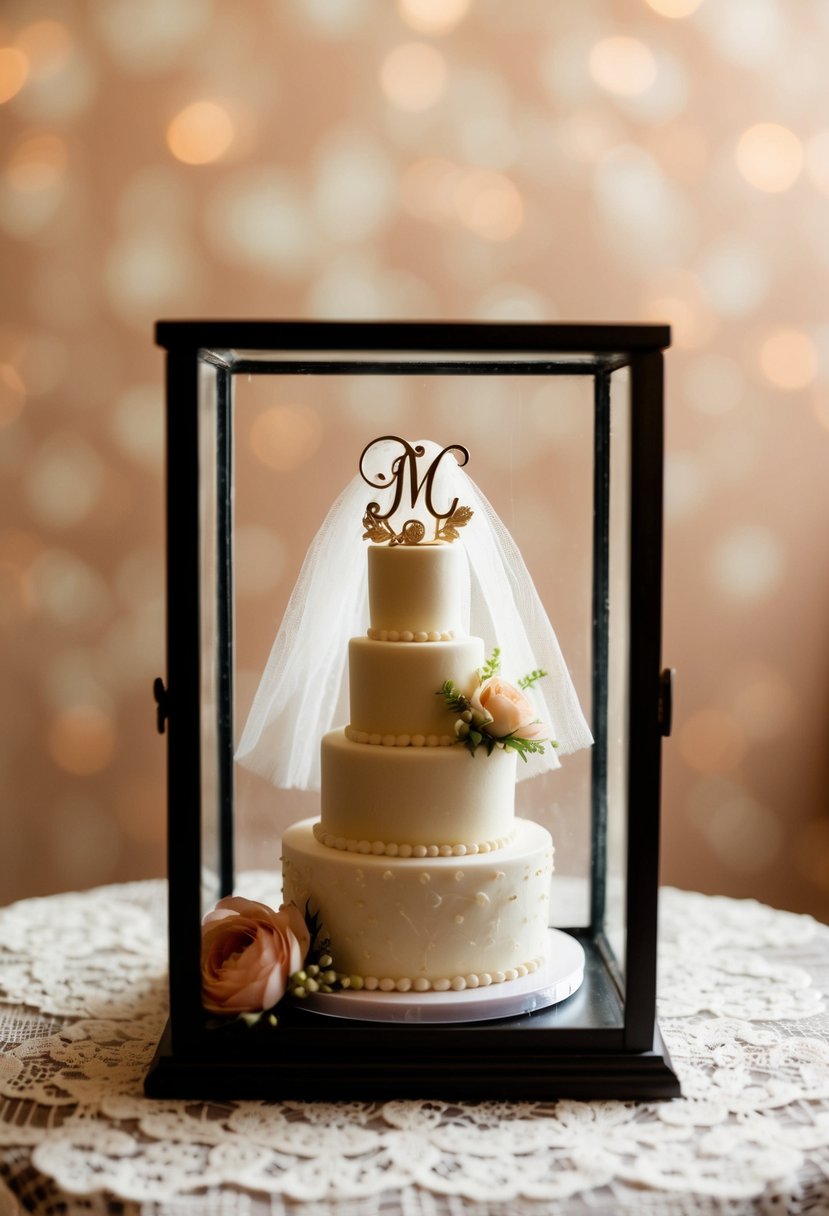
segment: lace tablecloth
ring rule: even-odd
[[[693,1216],[703,1213],[828,1213],[829,1204],[829,929],[806,917],[775,911],[760,904],[665,890],[661,902],[660,1021],[685,1097],[669,1102],[495,1102],[454,1105],[439,1100],[364,1103],[242,1102],[209,1104],[144,1099],[141,1086],[165,1019],[164,883],[155,881],[25,901],[0,912],[0,1216],[22,1212],[155,1214],[182,1216],[362,1216],[401,1213],[405,1216],[517,1216],[546,1213],[640,1213]]]

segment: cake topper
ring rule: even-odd
[[[401,505],[408,475],[409,509],[415,512],[422,497],[422,504],[434,523],[434,541],[453,541],[459,536],[458,529],[465,526],[474,513],[469,507],[459,505],[459,500],[456,496],[444,512],[435,506],[432,496],[435,478],[441,461],[450,452],[460,453],[463,457],[456,462],[462,468],[469,459],[469,450],[458,444],[445,447],[434,457],[418,481],[418,461],[427,453],[423,444],[413,445],[398,436],[383,436],[372,441],[364,448],[359,461],[360,474],[366,483],[374,488],[395,489],[391,504],[383,514],[380,504],[374,500],[367,504],[363,520],[364,533],[362,538],[378,543],[388,542],[390,546],[419,544],[426,536],[426,528],[421,519],[414,518],[407,520],[398,532],[389,521]],[[365,463],[369,452],[378,445],[390,443],[400,444],[403,450],[392,460],[389,472],[378,472],[373,476],[366,472]]]
[[[364,634],[369,624],[367,560],[363,545],[370,526],[384,543],[405,544],[386,507],[396,499],[402,519],[410,512],[425,522],[424,535],[434,520],[437,539],[450,538],[474,514],[476,524],[468,529],[461,547],[469,570],[469,632],[483,639],[488,650],[498,646],[504,671],[518,672],[541,668],[550,675],[532,687],[538,714],[558,743],[520,765],[518,781],[560,767],[560,757],[592,744],[592,737],[557,638],[516,543],[493,508],[462,466],[468,457],[462,446],[446,449],[429,440],[404,441],[391,435],[370,443],[360,458],[360,467],[330,507],[309,548],[259,682],[236,753],[237,762],[281,788],[318,789],[320,781],[320,737],[335,724],[349,721],[349,686],[345,669],[350,638]],[[375,512],[364,507],[367,479],[383,506]],[[336,588],[336,608],[332,611],[332,588]]]

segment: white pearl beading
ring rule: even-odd
[[[434,631],[388,630],[370,627],[367,631],[367,636],[372,640],[384,642],[422,643],[427,642],[445,642],[454,640],[454,631]]]
[[[390,843],[377,840],[373,841],[342,837],[326,831],[321,823],[317,822],[313,826],[314,837],[325,847],[347,852],[368,855],[421,859],[425,858],[469,856],[494,852],[507,846],[513,835],[472,843],[414,845],[406,843]]]
[[[362,977],[351,977],[350,987],[354,988],[354,978],[362,981],[362,988],[368,991],[393,992],[445,992],[481,988],[522,978],[538,970],[545,961],[542,955],[512,968],[501,971],[474,973],[430,980],[424,977],[411,978],[407,977],[396,978],[368,976]]]
[[[455,735],[390,734],[371,733],[356,729],[349,724],[345,729],[345,737],[353,742],[366,745],[392,747],[423,747],[430,748],[451,746],[459,741]]]

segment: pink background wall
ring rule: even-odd
[[[826,311],[829,258],[829,8],[818,1],[748,0],[288,0],[230,5],[214,0],[7,0],[0,14],[0,229],[4,267],[0,321],[0,614],[3,630],[0,753],[4,830],[0,875],[2,900],[163,872],[164,746],[155,734],[149,686],[164,664],[162,585],[162,358],[151,342],[157,316],[414,317],[487,319],[666,320],[674,326],[668,385],[665,661],[680,670],[675,735],[665,748],[663,880],[683,886],[747,896],[825,916],[829,905],[829,328]],[[272,519],[250,533],[246,611],[268,635],[302,553],[292,528]],[[324,441],[312,404],[284,402],[264,409],[250,459],[266,467],[273,449],[302,477]],[[389,403],[351,401],[350,420],[370,439]],[[510,469],[540,500],[544,478],[517,441]]]

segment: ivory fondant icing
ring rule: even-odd
[[[460,547],[447,544],[424,544],[409,546],[372,545],[367,552],[370,625],[373,629],[409,633],[454,632],[457,636],[468,634],[468,617],[463,618],[463,580],[466,576],[466,559]]]
[[[450,678],[464,692],[469,692],[475,687],[475,675],[485,659],[483,642],[477,638],[407,646],[360,637],[350,639],[348,655],[349,673],[350,723],[353,730],[380,734],[439,735],[452,734],[453,722],[443,698],[435,693]]]
[[[419,844],[459,844],[508,836],[514,825],[515,752],[500,749],[473,757],[459,744],[433,748],[366,746],[350,741],[340,729],[324,736],[321,749],[321,823],[325,832],[348,839]]]
[[[458,976],[507,973],[545,955],[553,843],[547,830],[537,824],[516,818],[514,839],[495,853],[461,857],[405,858],[350,853],[327,848],[315,838],[312,819],[291,826],[283,837],[284,897],[303,908],[310,899],[326,928],[331,925],[331,947],[339,971],[390,980],[427,980],[433,988]]]

